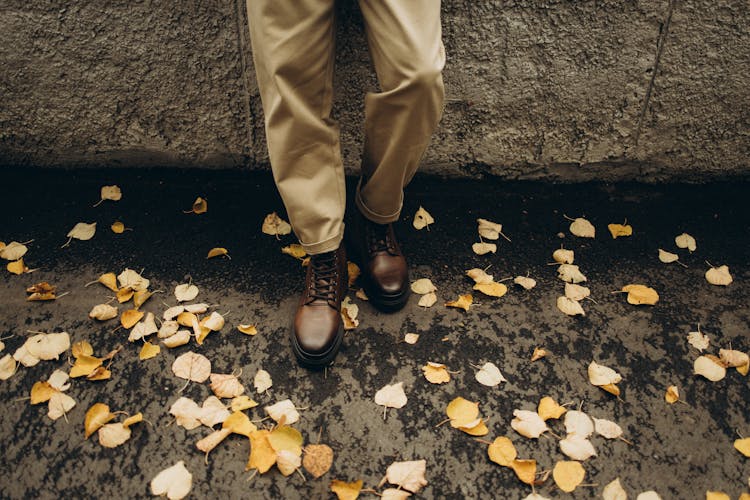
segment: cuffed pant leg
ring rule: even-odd
[[[333,0],[246,0],[254,64],[265,116],[265,127],[272,172],[294,231],[308,254],[322,253],[337,248],[343,236],[343,218],[345,206],[345,191],[344,172],[340,152],[338,124],[331,118],[335,25]]]

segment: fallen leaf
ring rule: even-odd
[[[144,313],[145,312],[133,309],[124,311],[121,315],[120,320],[121,324],[124,328],[129,329],[135,326],[144,316]]]
[[[16,370],[16,360],[9,354],[5,354],[0,361],[0,380],[6,380],[10,378],[14,374]]]
[[[227,429],[236,434],[242,435],[249,438],[251,433],[257,430],[257,428],[250,420],[248,416],[240,411],[234,411],[222,424],[222,429]]]
[[[552,256],[554,261],[561,264],[573,264],[574,260],[574,251],[561,248],[554,251]]]
[[[189,351],[176,358],[172,365],[172,371],[177,377],[201,383],[209,378],[211,371],[211,363],[205,356]]]
[[[529,290],[535,287],[537,283],[534,279],[528,277],[518,276],[513,279],[515,284],[521,285],[524,289]]]
[[[659,256],[659,260],[664,263],[670,263],[675,262],[679,260],[679,255],[664,250],[660,248],[659,250],[658,248]]]
[[[276,422],[280,425],[288,425],[296,423],[300,417],[299,413],[290,399],[285,399],[274,404],[264,407],[265,412]]]
[[[191,312],[185,311],[177,314],[176,320],[179,325],[187,327],[192,327],[193,324],[198,322],[197,316]]]
[[[246,470],[256,468],[260,474],[267,472],[276,462],[276,453],[269,442],[268,438],[270,431],[262,429],[250,433],[251,452]]]
[[[477,268],[473,268],[466,271],[467,276],[468,276],[477,284],[489,284],[494,282],[493,276],[488,274],[484,270]]]
[[[432,293],[428,293],[424,295],[420,298],[418,302],[418,306],[428,308],[433,306],[437,301],[437,296],[433,291]]]
[[[258,393],[262,393],[269,389],[273,384],[270,374],[266,371],[262,369],[259,369],[254,378],[254,387]]]
[[[316,479],[320,477],[330,470],[333,462],[334,455],[333,451],[328,445],[322,444],[313,444],[305,447],[304,450],[304,456],[302,461],[302,465],[307,472],[308,472]]]
[[[6,260],[12,261],[16,261],[20,259],[27,253],[28,249],[25,245],[15,241],[14,240],[0,249],[0,257]]]
[[[576,218],[570,225],[569,229],[572,234],[579,237],[591,238],[595,238],[595,228],[587,219],[583,218]]]
[[[191,335],[188,330],[179,330],[174,334],[163,340],[162,342],[166,347],[170,348],[174,348],[180,346],[185,345],[190,342]]]
[[[418,230],[420,230],[426,227],[435,222],[433,218],[421,205],[415,214],[413,221],[413,227]]]
[[[208,253],[206,258],[209,259],[214,258],[220,256],[224,256],[229,257],[229,253],[227,249],[222,247],[215,247],[211,249],[210,249]]]
[[[203,438],[196,443],[196,448],[201,451],[207,454],[209,453],[233,432],[229,429],[223,428],[218,430],[215,430],[207,436]]]
[[[411,290],[415,293],[422,295],[434,292],[437,290],[431,280],[427,278],[422,278],[415,281],[411,284]]]
[[[402,490],[394,488],[385,488],[380,495],[381,500],[404,500],[410,497],[411,495],[409,492]]]
[[[243,386],[235,375],[231,374],[212,374],[210,376],[210,386],[215,395],[220,398],[234,398],[240,396],[245,390]]]
[[[491,387],[495,387],[502,382],[507,382],[507,379],[502,374],[497,366],[491,362],[487,362],[483,365],[482,365],[475,375],[475,378],[480,384]]]
[[[50,399],[48,405],[48,417],[53,420],[56,420],[69,412],[76,404],[75,400],[71,397],[61,392],[55,392]]]
[[[169,413],[174,416],[178,425],[183,427],[188,430],[195,429],[201,425],[200,418],[202,415],[201,408],[197,403],[190,399],[185,397],[181,397],[173,403],[169,410]]]
[[[87,376],[87,379],[93,381],[105,380],[111,378],[111,372],[103,366],[99,366]]]
[[[87,224],[88,223],[78,222],[67,234],[67,238],[73,238],[84,241],[89,240],[94,236],[96,228],[96,222]]]
[[[516,459],[511,463],[511,467],[517,475],[518,479],[527,484],[532,485],[534,482],[536,475],[536,471],[537,465],[535,460],[524,459],[520,460]]]
[[[502,225],[497,223],[492,222],[485,219],[479,218],[477,219],[478,227],[478,232],[481,237],[486,239],[493,240],[497,240],[502,233]]]
[[[700,324],[698,327],[698,331],[694,332],[689,332],[687,336],[688,343],[695,348],[701,352],[709,346],[710,340],[708,336],[704,334],[700,331]]]
[[[89,408],[89,409],[86,413],[84,422],[85,438],[86,440],[92,434],[100,429],[104,425],[112,420],[117,416],[110,412],[110,408],[106,404],[100,403],[96,403]]]
[[[558,278],[566,282],[573,283],[579,283],[587,281],[586,277],[580,271],[578,265],[568,264],[561,264],[558,268]]]
[[[299,260],[303,260],[307,255],[307,254],[302,245],[298,244],[292,244],[282,248],[281,251],[283,253],[291,256]]]
[[[474,290],[477,290],[488,296],[500,298],[507,293],[507,286],[501,283],[494,282],[487,284],[475,284],[473,287]]]
[[[152,312],[148,312],[143,320],[138,322],[132,329],[129,335],[128,340],[131,342],[142,339],[148,336],[158,332],[158,328],[155,322],[155,317]]]
[[[93,307],[89,314],[90,318],[99,320],[104,321],[117,317],[118,313],[118,309],[115,307],[108,304],[100,304]]]
[[[469,294],[459,295],[458,299],[454,301],[445,302],[445,306],[450,307],[460,308],[466,311],[468,311],[473,301],[473,297]]]
[[[23,259],[20,259],[15,261],[7,263],[6,269],[11,273],[16,275],[20,275],[24,273],[29,272],[29,268],[24,263]]]
[[[644,492],[643,492],[638,495],[636,499],[637,500],[661,500],[661,498],[655,491],[651,490],[648,491]]]
[[[282,451],[277,451],[276,462],[277,467],[283,476],[289,476],[301,466],[301,457],[287,450],[280,450]]]
[[[580,301],[590,296],[590,289],[586,287],[572,283],[565,282],[565,296],[575,301]]]
[[[415,333],[406,333],[404,337],[404,342],[411,345],[415,344],[418,340],[420,335]]]
[[[213,427],[219,423],[223,423],[231,414],[220,400],[215,396],[209,396],[202,404],[199,415],[199,419],[202,424],[208,427]]]
[[[621,437],[623,433],[622,428],[617,424],[609,420],[603,419],[598,419],[593,417],[596,433],[608,439],[617,439]]]
[[[743,439],[738,439],[734,441],[734,448],[738,450],[742,454],[746,457],[750,458],[750,438],[741,438]]]
[[[103,361],[102,359],[91,355],[81,354],[80,356],[76,356],[76,360],[70,371],[70,378],[77,378],[83,376],[89,376],[98,368],[102,365]]]
[[[479,414],[479,403],[469,401],[461,397],[456,397],[446,406],[446,413],[450,421],[451,426],[455,428],[464,427],[468,424],[473,423],[477,418]]]
[[[376,404],[393,408],[401,408],[407,403],[407,398],[403,389],[403,382],[398,382],[398,383],[385,386],[376,392],[374,399]]]
[[[132,431],[121,423],[117,422],[118,423],[110,423],[101,427],[98,432],[99,443],[106,448],[114,448],[126,442],[130,437]]]
[[[602,500],[627,500],[627,494],[623,488],[620,482],[619,478],[617,478],[605,486],[602,493]]]
[[[341,315],[343,323],[344,328],[347,332],[354,329],[360,324],[357,318],[359,310],[358,306],[356,304],[352,303],[350,297],[346,296],[344,300],[341,305]]]
[[[101,187],[100,192],[100,199],[97,205],[101,202],[106,200],[115,201],[119,201],[122,197],[122,193],[120,188],[116,185],[106,185]]]
[[[725,493],[716,491],[706,491],[706,500],[731,500],[730,496]]]
[[[606,366],[598,364],[593,360],[588,367],[588,375],[590,383],[618,396],[619,394],[619,390],[616,386],[622,379],[621,375],[614,370]]]
[[[561,490],[567,493],[574,491],[577,486],[582,482],[585,476],[585,471],[580,463],[576,461],[560,461],[555,464],[552,473],[554,481]]]
[[[397,485],[401,488],[416,494],[422,487],[427,485],[428,483],[424,476],[426,469],[426,460],[395,462],[386,469],[386,479],[389,483]]]
[[[127,287],[119,289],[116,293],[116,297],[119,303],[124,303],[128,301],[133,297],[135,292],[133,289]]]
[[[673,385],[667,388],[665,395],[665,401],[670,404],[676,403],[679,399],[679,391],[677,387]]]
[[[256,335],[258,333],[257,329],[255,325],[245,324],[241,324],[236,328],[242,333],[247,335],[252,336]]]
[[[631,236],[633,231],[632,226],[628,225],[616,224],[608,224],[608,228],[614,240],[615,239],[624,236]]]
[[[509,438],[503,436],[495,439],[488,447],[488,455],[490,460],[502,466],[510,467],[517,456],[517,451]]]
[[[176,464],[158,473],[151,481],[150,486],[152,495],[159,496],[166,496],[171,500],[178,500],[187,496],[191,490],[192,484],[192,475],[186,468],[183,461],[178,461]]]
[[[720,360],[714,356],[710,355],[704,355],[697,358],[694,362],[694,374],[700,375],[713,382],[721,381],[726,375],[726,368]]]
[[[686,233],[683,233],[675,237],[675,243],[678,248],[687,248],[691,253],[697,249],[696,240],[692,236]]]
[[[550,500],[550,499],[541,495],[537,493],[532,493],[521,499],[524,500]]]
[[[203,214],[207,212],[207,201],[201,197],[197,197],[195,201],[193,202],[191,210],[185,213]]]
[[[549,354],[548,353],[544,348],[535,347],[533,353],[532,352],[531,362],[533,362],[545,357]]]
[[[705,273],[705,277],[708,282],[713,285],[722,286],[727,286],[732,283],[733,279],[729,272],[728,266],[724,265],[718,267],[712,267]]]
[[[280,218],[276,212],[267,215],[264,220],[262,226],[262,233],[270,235],[286,235],[291,233],[291,228],[290,224]]]
[[[188,283],[184,284],[180,284],[175,287],[174,294],[178,302],[192,301],[198,296],[199,290],[197,286],[193,284]]]
[[[566,296],[558,296],[556,304],[558,309],[567,315],[572,316],[578,315],[585,316],[585,312],[579,302]]]
[[[517,432],[523,436],[529,438],[537,438],[543,433],[549,430],[544,420],[535,412],[524,410],[514,410],[513,414],[515,418],[511,422],[511,427]]]
[[[472,244],[472,249],[476,255],[484,255],[488,253],[496,253],[497,245],[493,243],[479,242]]]
[[[117,279],[120,284],[120,288],[130,288],[135,291],[145,290],[149,287],[150,281],[144,278],[137,272],[126,268],[121,274],[117,276]]]
[[[242,395],[234,398],[231,403],[231,408],[233,412],[238,412],[247,409],[253,408],[259,405],[253,400],[246,395]]]
[[[433,384],[440,384],[450,382],[450,375],[445,365],[440,363],[428,362],[426,365],[422,366],[422,370],[426,379]]]
[[[135,291],[133,297],[134,304],[135,308],[141,308],[139,307],[148,300],[153,294],[152,292],[145,290],[140,291]]]
[[[565,423],[566,433],[569,434],[575,434],[580,437],[587,438],[594,432],[595,427],[590,417],[584,412],[576,410],[572,410],[566,413]]]
[[[537,410],[538,415],[545,421],[551,419],[557,419],[566,413],[567,409],[559,404],[552,398],[548,396],[544,396],[539,402]]]
[[[745,353],[737,350],[725,349],[720,349],[719,353],[719,357],[722,362],[728,367],[741,367],[748,364],[750,361],[750,357]]]
[[[13,356],[14,359],[27,367],[35,366],[41,360],[46,360],[59,359],[60,354],[70,348],[70,338],[67,332],[44,334],[37,334],[28,338],[20,348],[16,350]]]
[[[346,482],[334,479],[331,483],[330,487],[331,491],[337,495],[338,500],[355,500],[357,499],[362,488],[363,482],[361,479],[353,482]]]
[[[565,455],[574,460],[584,461],[593,456],[596,456],[596,452],[591,442],[586,438],[577,434],[570,434],[558,442],[561,450]]]
[[[628,293],[627,298],[628,303],[636,305],[654,305],[659,299],[658,293],[652,288],[638,284],[631,284],[622,287],[621,291]]]

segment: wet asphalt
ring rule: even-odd
[[[600,498],[603,486],[618,477],[632,499],[645,490],[655,490],[665,499],[705,498],[706,490],[722,490],[734,498],[749,490],[750,461],[731,447],[738,435],[750,436],[750,379],[730,369],[725,379],[714,383],[692,374],[693,361],[700,353],[688,345],[685,335],[699,326],[711,338],[710,354],[725,346],[750,352],[750,260],[749,183],[737,182],[693,185],[520,183],[495,180],[449,180],[418,176],[407,190],[403,215],[396,228],[413,278],[430,278],[437,287],[438,302],[430,309],[419,308],[414,295],[403,311],[384,315],[350,294],[359,307],[360,326],[347,334],[336,364],[325,372],[311,372],[295,365],[287,334],[304,273],[298,261],[280,252],[281,247],[296,242],[292,234],[278,239],[261,233],[263,217],[274,210],[285,216],[270,174],[239,171],[4,169],[0,242],[33,240],[24,261],[36,272],[19,276],[0,272],[0,331],[7,353],[13,353],[33,331],[68,332],[73,341],[88,340],[98,355],[124,344],[112,365],[112,378],[98,383],[76,378],[67,392],[78,402],[65,419],[49,420],[45,404],[33,406],[25,399],[35,381],[44,380],[57,368],[68,370],[68,355],[20,370],[0,386],[0,495],[4,498],[148,498],[150,480],[161,470],[182,459],[193,475],[191,498],[331,498],[330,480],[363,481],[366,488],[376,488],[390,462],[426,459],[428,484],[417,498],[522,498],[532,491],[509,470],[488,461],[485,445],[442,422],[447,404],[458,395],[479,403],[490,433],[482,439],[510,436],[522,458],[536,458],[540,472],[565,459],[552,435],[531,441],[510,429],[513,409],[533,409],[544,395],[620,424],[628,442],[591,438],[599,455],[584,462],[586,484],[569,495],[556,488],[551,477],[535,490],[549,498]],[[216,373],[239,373],[248,394],[262,405],[246,412],[260,420],[263,406],[290,397],[303,416],[296,425],[308,443],[325,442],[334,450],[333,468],[321,478],[282,475],[274,468],[260,476],[245,471],[249,448],[246,438],[230,436],[205,459],[194,444],[210,432],[204,427],[188,431],[173,424],[167,409],[181,394],[200,402],[211,394],[208,383],[184,385],[170,370],[173,359],[190,349],[208,356]],[[115,320],[101,324],[88,318],[89,309],[113,295],[101,286],[83,286],[105,272],[119,272],[126,268],[142,271],[158,292],[141,308],[158,315],[175,301],[171,290],[190,279],[201,289],[197,299],[225,315],[226,326],[200,346],[191,343],[142,362]],[[148,422],[134,426],[131,439],[116,449],[102,448],[94,438],[82,439],[85,410],[98,401],[129,413],[142,412]],[[551,263],[551,253],[562,245],[573,250],[595,301],[585,301],[586,317],[566,317],[554,306],[564,287]],[[530,291],[513,285],[502,299],[474,293],[475,304],[468,312],[444,307],[444,302],[472,290],[466,269],[486,268],[498,278],[529,274],[539,284]],[[512,241],[498,240],[498,253],[480,256],[472,252],[478,216],[500,223]],[[592,359],[617,370],[623,377],[620,400],[587,383],[586,368]],[[629,283],[644,283],[656,289],[661,299],[654,307],[628,305],[623,295],[610,293]],[[404,408],[384,411],[372,401],[377,389],[403,381],[408,401]],[[46,280],[68,294],[53,302],[26,302],[25,287]],[[494,361],[508,381],[492,389],[476,382],[473,365]],[[421,367],[429,361],[445,363],[454,373],[448,384],[432,385],[422,376]],[[709,285],[704,278],[707,263],[728,265],[735,281],[728,288]],[[565,217],[587,217],[598,229],[595,240],[571,237]],[[76,222],[98,222],[95,238],[59,248]],[[410,220],[420,204],[436,218],[429,230],[415,231]],[[123,200],[92,207],[107,183],[121,186]],[[261,367],[274,379],[270,393],[256,394],[251,379]],[[696,237],[698,248],[692,254],[674,247],[674,237],[684,231]],[[632,237],[612,239],[605,226],[626,221],[635,229]],[[687,268],[658,261],[657,248],[677,252]],[[198,195],[208,199],[207,214],[184,214]],[[668,385],[678,385],[684,403],[665,404],[664,393]],[[250,338],[235,330],[238,323],[255,323],[260,333]],[[231,258],[205,259],[212,247],[226,247]],[[118,236],[108,226],[117,219],[131,229]],[[551,355],[531,363],[534,347],[545,347]],[[421,334],[415,346],[400,341],[406,333]],[[565,433],[561,421],[549,424],[557,435]]]

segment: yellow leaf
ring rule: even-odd
[[[291,256],[299,260],[303,260],[307,255],[307,254],[302,245],[298,244],[292,244],[282,248],[281,251],[283,253]]]
[[[585,471],[580,462],[574,461],[562,461],[557,462],[553,470],[553,478],[555,482],[562,491],[569,493],[573,491],[583,480],[585,476]]]
[[[98,282],[114,292],[118,292],[117,279],[115,273],[105,273],[98,278]]]
[[[556,401],[547,395],[540,400],[537,412],[543,420],[553,419],[557,419],[566,413],[567,409],[559,405]]]
[[[535,347],[535,348],[532,355],[531,361],[533,362],[547,356],[548,352],[543,348]]]
[[[139,290],[134,292],[133,297],[133,301],[135,309],[140,308],[140,306],[145,303],[154,293],[147,290]]]
[[[179,325],[187,327],[192,327],[194,322],[198,323],[198,317],[194,314],[186,311],[181,313],[175,318]]]
[[[203,452],[207,454],[211,451],[227,437],[231,434],[231,430],[223,428],[222,429],[213,431],[212,433],[200,440],[196,444],[196,448]]]
[[[128,329],[132,328],[135,324],[143,318],[144,312],[133,309],[124,311],[121,315],[121,323],[124,328]]]
[[[245,324],[240,324],[237,328],[241,333],[252,336],[256,335],[258,333],[257,329],[255,325]]]
[[[458,299],[454,301],[447,302],[444,304],[448,307],[452,307],[464,309],[466,311],[468,311],[473,301],[473,297],[469,293],[464,295],[459,295]]]
[[[737,366],[736,369],[741,375],[746,376],[747,376],[749,371],[750,371],[750,362],[740,366]]]
[[[336,494],[339,500],[356,500],[358,497],[363,485],[363,481],[361,480],[348,483],[346,482],[334,479],[331,483],[330,487],[332,492]]]
[[[75,363],[70,371],[70,377],[75,378],[83,376],[88,376],[103,364],[103,360],[97,357],[85,354],[80,354],[76,359]]]
[[[201,214],[207,212],[207,201],[201,197],[197,197],[192,206],[192,210],[187,213],[191,212],[197,214]]]
[[[115,221],[111,226],[111,230],[115,233],[117,234],[121,234],[125,231],[125,227],[123,223],[119,221]]]
[[[142,421],[143,421],[143,416],[141,412],[138,413],[125,419],[122,423],[123,427],[127,429],[128,428],[132,425],[133,425]]]
[[[455,428],[463,426],[476,420],[479,414],[479,403],[469,401],[461,397],[457,397],[447,405],[446,412],[451,421],[451,426]]]
[[[234,398],[231,402],[231,408],[233,412],[236,412],[252,408],[258,406],[258,403],[251,399],[246,395],[242,395]]]
[[[496,253],[497,249],[497,245],[493,243],[477,242],[472,245],[472,249],[476,255],[484,255],[488,253]]]
[[[222,427],[224,429],[228,429],[233,433],[243,435],[249,438],[251,433],[257,430],[257,428],[250,420],[248,416],[240,411],[235,411],[223,422]]]
[[[158,355],[160,351],[159,345],[154,345],[147,341],[143,345],[140,351],[139,356],[139,360],[145,360],[150,359]]]
[[[746,457],[750,458],[750,438],[745,438],[741,439],[734,440],[734,448],[736,449]]]
[[[484,422],[481,418],[473,421],[465,425],[461,425],[457,426],[458,429],[470,435],[475,436],[483,436],[489,433],[489,431]]]
[[[85,439],[86,439],[100,428],[115,418],[115,415],[110,412],[110,408],[105,404],[101,403],[96,403],[86,412],[84,425],[85,431]]]
[[[264,234],[280,236],[290,234],[291,230],[291,227],[289,223],[280,218],[276,212],[267,215],[264,220],[262,226],[262,231]]]
[[[97,381],[109,379],[111,376],[111,372],[107,369],[102,366],[100,366],[87,376],[87,380]]]
[[[509,438],[503,436],[495,439],[488,447],[488,455],[490,460],[502,466],[510,467],[517,456],[517,451]]]
[[[602,389],[609,393],[619,397],[621,393],[620,389],[619,388],[616,384],[612,383],[610,384],[606,384],[599,386]]]
[[[722,492],[714,491],[707,491],[706,494],[706,500],[731,500],[730,496]]]
[[[247,470],[255,468],[262,474],[269,470],[276,463],[276,453],[269,443],[268,438],[269,430],[261,429],[250,433],[251,451],[246,469]]]
[[[76,342],[72,345],[71,352],[74,358],[78,358],[82,355],[93,355],[93,348],[89,342],[85,340]]]
[[[353,262],[347,260],[348,280],[348,284],[349,288],[352,288],[356,280],[359,276],[361,272],[359,266]]]
[[[633,231],[631,225],[612,224],[608,224],[608,228],[614,239],[621,236],[631,236]]]
[[[676,403],[679,399],[679,392],[676,386],[672,385],[667,388],[665,395],[665,401],[670,404]]]
[[[116,291],[116,297],[119,303],[124,303],[128,301],[132,298],[134,294],[134,290],[128,286]]]
[[[473,289],[477,290],[486,295],[493,297],[501,297],[507,293],[507,286],[501,283],[493,282],[491,283],[478,283],[474,285]]]
[[[750,493],[742,493],[738,498],[738,500],[750,500]]]
[[[534,460],[522,459],[524,460],[513,460],[510,465],[520,480],[525,483],[530,485],[534,484],[536,473],[536,461]]]
[[[422,229],[429,226],[431,224],[435,222],[433,218],[421,205],[414,216],[413,223],[413,227],[418,230]]]
[[[53,387],[46,381],[37,381],[32,387],[30,394],[31,400],[31,404],[33,405],[49,401],[52,396],[59,391]]]
[[[20,259],[15,261],[9,262],[6,267],[8,271],[14,274],[19,275],[24,273],[28,271],[28,267],[25,266],[23,259]]]
[[[213,258],[219,256],[225,256],[229,257],[227,249],[222,247],[215,247],[210,250],[207,255],[207,259]]]
[[[623,287],[621,290],[628,293],[627,300],[629,304],[639,305],[643,304],[648,305],[654,305],[659,300],[659,296],[655,289],[643,285],[635,284],[631,284]]]
[[[328,445],[322,444],[312,444],[304,448],[304,457],[302,463],[303,467],[316,479],[325,474],[330,468],[332,464],[334,456],[333,451]]]
[[[439,384],[446,383],[450,381],[450,375],[447,370],[445,365],[437,363],[430,362],[422,367],[425,377],[428,381],[434,384]]]
[[[280,425],[273,430],[267,437],[268,442],[274,451],[278,452],[284,450],[290,451],[296,455],[300,456],[302,452],[302,448],[303,438],[299,431],[287,425]]]

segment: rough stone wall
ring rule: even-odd
[[[425,158],[423,172],[465,176],[490,174],[508,178],[537,178],[566,181],[594,179],[692,180],[750,174],[750,77],[750,4],[744,0],[443,0],[443,31],[448,60],[444,74],[447,96],[444,119]],[[44,166],[167,166],[267,168],[261,106],[253,71],[244,0],[177,2],[162,0],[53,2],[5,0],[0,6],[0,160],[1,164]],[[345,0],[338,7],[339,20],[335,113],[342,125],[342,148],[349,171],[356,171],[361,150],[363,93],[377,89],[355,1]]]

